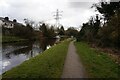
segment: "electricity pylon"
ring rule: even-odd
[[[56,18],[54,18],[56,21],[55,27],[56,26],[58,29],[60,25],[60,20],[62,16],[62,14],[60,14],[64,11],[59,11],[58,8],[53,16]]]

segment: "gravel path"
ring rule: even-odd
[[[73,40],[69,45],[68,51],[65,62],[62,76],[60,77],[63,78],[85,78],[85,74],[84,76],[85,72],[85,71],[81,62],[78,55],[77,55],[76,51]]]

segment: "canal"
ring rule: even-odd
[[[0,56],[2,56],[2,59],[0,59],[0,65],[1,69],[0,70],[0,74],[1,74],[20,64],[27,60],[28,60],[33,57],[34,57],[39,54],[41,54],[44,50],[49,49],[53,44],[54,46],[54,43],[58,40],[54,39],[43,39],[39,41],[26,41],[22,42],[8,43],[3,43],[1,47],[2,48],[2,52],[0,49]]]

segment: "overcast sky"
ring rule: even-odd
[[[83,22],[87,22],[91,15],[92,16],[96,14],[97,12],[94,11],[94,9],[91,9],[92,4],[97,2],[100,0],[90,0],[88,3],[88,0],[0,0],[0,16],[6,17],[4,16],[7,16],[11,18],[9,19],[14,19],[14,18],[18,20],[19,22],[23,22],[23,19],[26,18],[36,21],[44,21],[48,23],[55,24],[55,21],[53,15],[56,13],[53,13],[57,10],[55,9],[60,9],[58,10],[63,11],[62,13],[62,17],[60,21],[60,23],[64,25],[66,28],[70,26],[77,27],[79,27]]]

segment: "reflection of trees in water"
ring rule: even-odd
[[[15,55],[24,54],[28,55],[31,50],[32,50],[32,46],[29,46],[27,47],[15,50],[11,52],[6,54],[6,57],[9,59],[11,59],[11,55],[10,57],[11,54]]]
[[[31,46],[33,43],[33,41],[23,41],[25,42],[20,41],[22,42],[17,42],[11,43],[13,42],[9,43],[2,43],[2,49],[6,49],[8,46],[12,46],[14,48],[21,46]]]
[[[43,38],[41,39],[40,40],[40,46],[44,52],[45,49],[46,51],[47,46],[50,45],[50,46],[54,45],[54,44],[56,40],[55,38]]]
[[[29,47],[22,48],[14,51],[13,53],[16,55],[23,53],[23,54],[27,54],[30,53],[28,52],[32,50],[32,46],[27,46]]]
[[[11,55],[15,55],[24,54],[28,55],[29,53],[32,49],[33,42],[28,42],[30,43],[26,42],[21,42],[17,43],[10,43],[4,44],[4,49],[8,44],[8,46],[12,46],[13,48],[17,46],[17,47],[20,46],[24,46],[22,48],[14,50],[15,51],[10,52],[5,55],[7,57],[5,58],[11,59]]]
[[[30,52],[32,58],[33,57],[34,57],[32,49]]]
[[[10,55],[15,55],[24,54],[29,57],[34,57],[34,51],[33,50],[34,48],[40,49],[44,50],[43,51],[47,49],[47,46],[51,46],[54,45],[54,44],[56,40],[57,39],[51,38],[43,38],[38,41],[36,42],[23,42],[11,44],[12,43],[3,45],[6,47],[8,44],[10,47],[10,44],[13,48],[17,46],[17,47],[20,46],[24,46],[22,48],[14,50],[15,51],[10,52],[5,55],[6,58],[10,59],[13,57]],[[39,45],[38,46],[38,44],[39,44]],[[35,50],[36,50],[37,49],[35,49]]]
[[[11,59],[10,54],[9,52],[7,55],[6,53],[6,57],[9,59]]]

